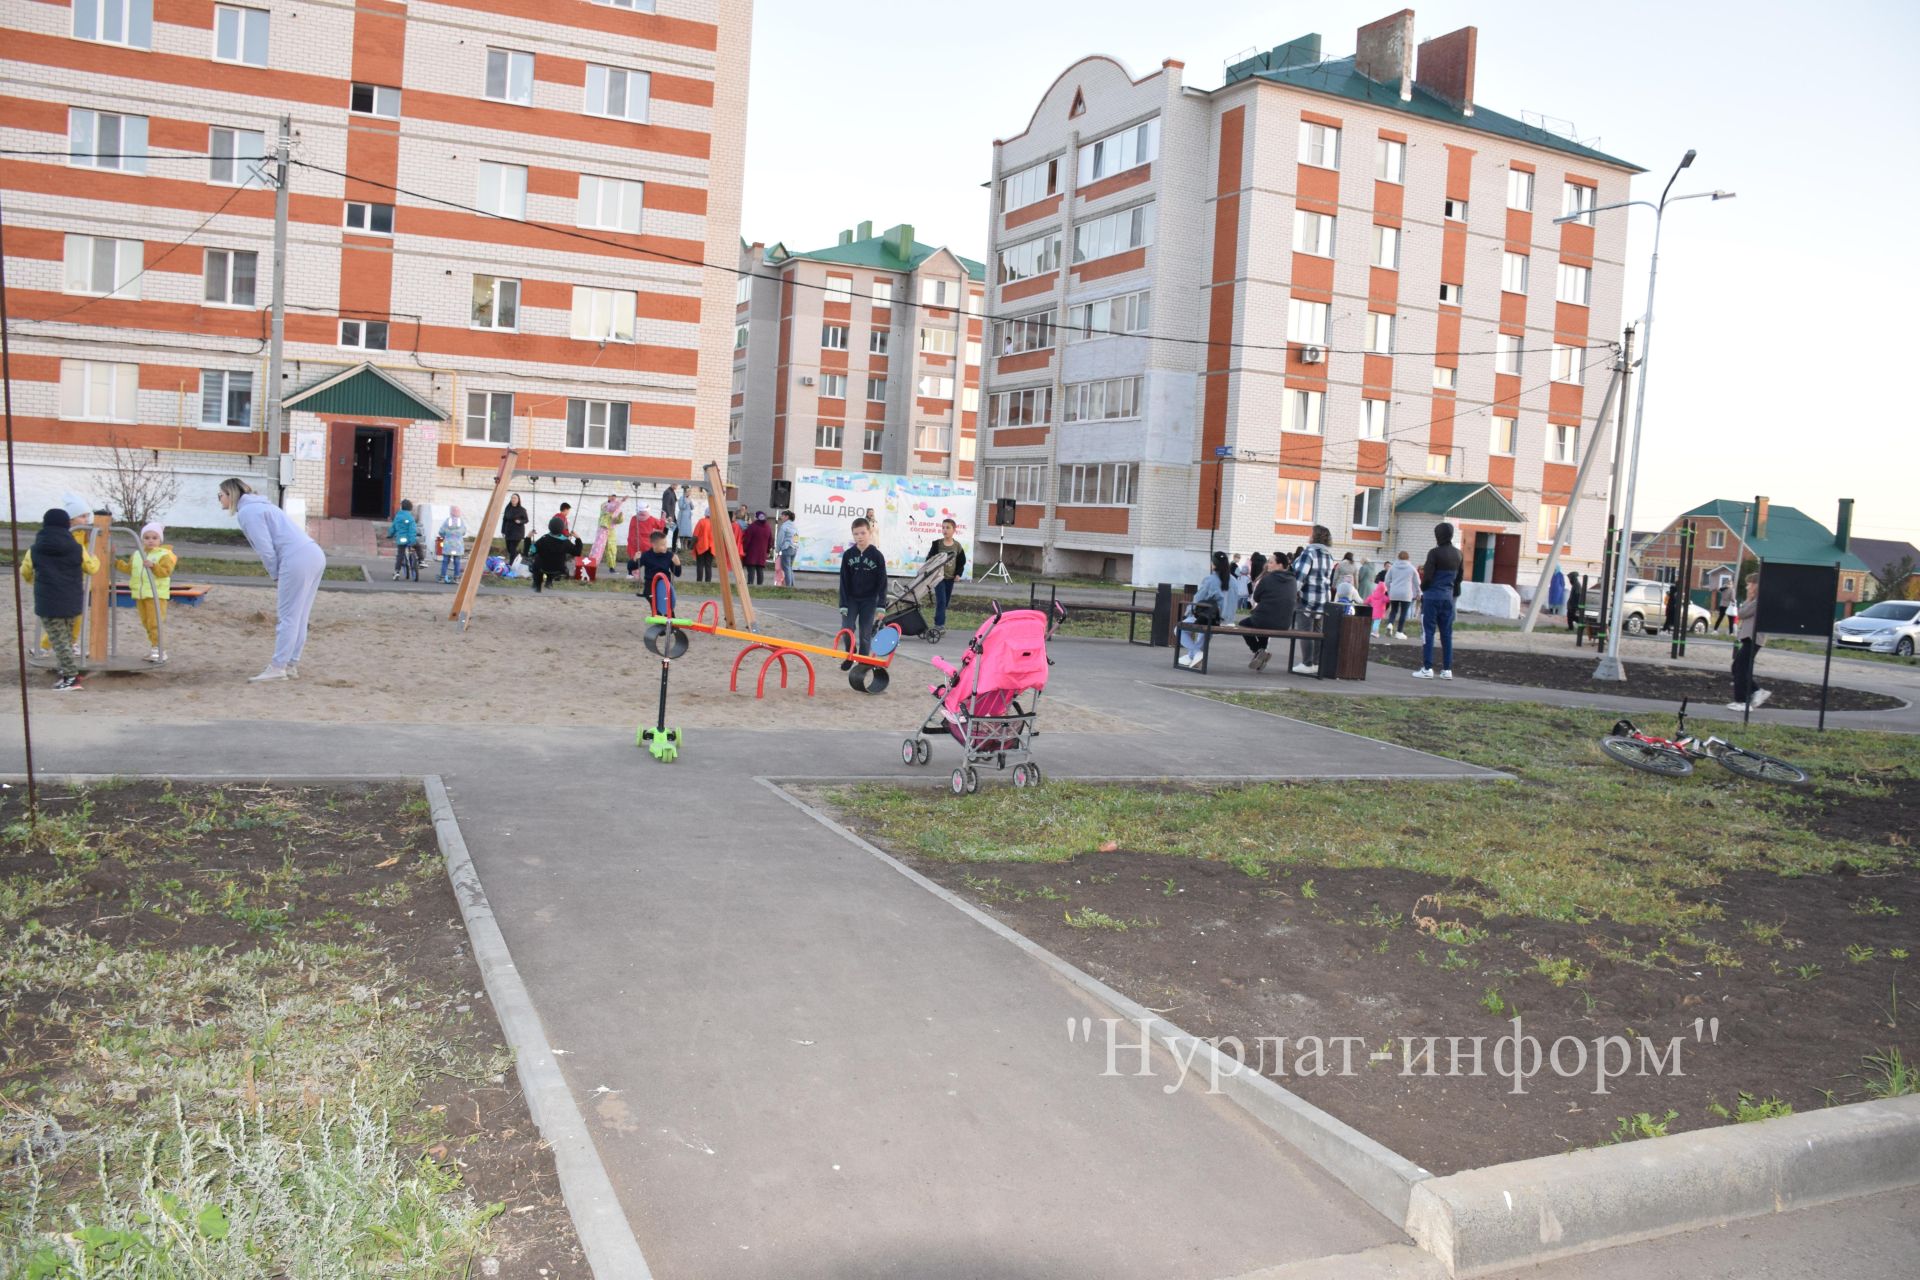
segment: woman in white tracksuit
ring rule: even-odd
[[[283,510],[235,477],[221,482],[219,496],[222,507],[234,514],[245,536],[277,588],[277,614],[275,652],[269,665],[249,682],[277,681],[297,677],[297,665],[305,646],[312,607],[327,564],[322,550]]]

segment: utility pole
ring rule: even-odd
[[[1521,628],[1522,633],[1532,633],[1541,608],[1547,598],[1551,580],[1558,567],[1561,549],[1571,538],[1588,475],[1600,450],[1600,431],[1616,396],[1623,384],[1624,364],[1616,364],[1594,421],[1596,429],[1590,437],[1565,508],[1554,534],[1550,551],[1542,566],[1538,587],[1525,612]],[[1626,332],[1629,358],[1632,331],[1630,327]]]
[[[1592,678],[1624,681],[1626,676],[1618,655],[1619,629],[1615,624],[1623,603],[1624,583],[1632,536],[1628,523],[1631,511],[1631,478],[1628,479],[1629,494],[1618,529],[1619,545],[1612,558],[1612,572],[1603,582],[1605,595],[1601,604],[1601,619],[1607,630],[1607,646]],[[1629,390],[1633,372],[1634,327],[1630,326],[1625,331],[1615,445],[1614,495],[1617,501],[1623,472],[1624,446],[1628,429]],[[1638,443],[1636,438],[1632,453],[1637,464]]]
[[[273,240],[271,328],[266,394],[266,416],[268,453],[276,505],[283,505],[287,480],[282,451],[283,420],[282,391],[284,347],[285,286],[289,207],[290,115],[279,116],[278,134],[275,150],[275,206]]]

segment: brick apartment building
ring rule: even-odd
[[[983,340],[984,264],[915,241],[912,225],[897,225],[877,235],[865,221],[827,248],[800,253],[784,246],[742,245],[737,297],[728,477],[749,507],[771,506],[776,481],[791,481],[801,467],[974,478]]]
[[[1007,558],[1049,571],[1192,581],[1210,544],[1239,552],[1293,548],[1320,522],[1356,553],[1423,552],[1440,518],[1458,524],[1472,577],[1508,582],[1538,568],[1568,497],[1606,385],[1620,324],[1626,223],[1620,214],[1556,227],[1554,217],[1626,198],[1635,165],[1474,104],[1476,29],[1466,28],[1417,47],[1410,10],[1361,28],[1355,56],[1323,60],[1317,34],[1232,66],[1219,89],[1192,88],[1176,60],[1137,80],[1111,58],[1089,57],[1068,67],[1042,97],[1023,133],[994,143],[988,311],[991,315],[981,498],[1020,501]],[[1566,559],[1575,568],[1599,563],[1608,481],[1603,464],[1590,475]]]
[[[237,5],[161,0],[36,0],[7,7],[0,146],[33,154],[1,158],[22,507],[35,512],[70,488],[98,498],[107,445],[151,450],[183,479],[175,522],[215,523],[215,481],[236,473],[271,493],[266,397],[283,396],[292,496],[313,516],[385,518],[401,499],[479,502],[507,443],[521,448],[523,467],[562,479],[536,485],[541,515],[563,494],[684,476],[725,453],[729,356],[743,158],[751,0],[479,0]],[[274,194],[266,167],[283,112],[293,138],[283,385],[266,385]]]
[[[1692,521],[1695,527],[1694,572],[1688,588],[1696,592],[1716,587],[1721,580],[1737,581],[1742,561],[1754,560],[1801,565],[1841,565],[1836,600],[1851,605],[1873,595],[1872,567],[1856,553],[1857,544],[1851,536],[1851,500],[1841,501],[1834,531],[1795,508],[1774,502],[1762,495],[1750,501],[1713,500],[1683,513],[1643,543],[1633,568],[1638,575],[1670,583],[1677,581],[1683,552],[1682,523]]]

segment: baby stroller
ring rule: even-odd
[[[885,609],[876,630],[890,624],[897,626],[903,636],[919,636],[929,643],[937,642],[944,635],[944,628],[930,627],[922,611],[931,604],[934,586],[944,574],[950,555],[938,550],[927,559],[916,574],[895,596]]]
[[[903,740],[902,761],[910,765],[926,765],[932,752],[927,734],[951,734],[963,749],[963,763],[951,775],[950,786],[954,795],[975,793],[980,786],[976,765],[990,764],[1004,770],[1011,760],[1015,787],[1038,786],[1042,780],[1040,767],[1031,760],[1031,739],[1036,735],[1037,709],[1051,663],[1045,646],[1065,613],[1056,606],[1053,614],[1037,609],[1002,610],[995,603],[992,614],[972,636],[958,669],[935,655],[930,661],[946,678],[929,688],[936,705],[914,736]]]

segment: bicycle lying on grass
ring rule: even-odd
[[[1640,730],[1630,720],[1620,719],[1599,743],[1607,755],[1628,766],[1667,777],[1683,777],[1692,774],[1695,760],[1711,759],[1737,775],[1748,779],[1792,785],[1807,782],[1808,775],[1801,768],[1775,757],[1739,747],[1717,736],[1696,737],[1687,732],[1687,700],[1682,700],[1674,738],[1663,738]]]

